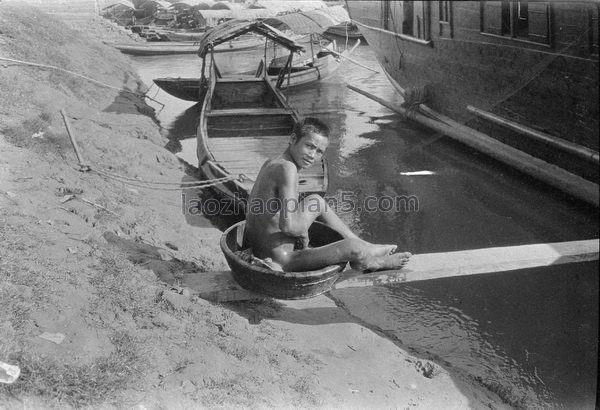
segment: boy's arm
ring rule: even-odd
[[[281,172],[277,172],[277,191],[279,194],[279,199],[281,206],[279,221],[279,229],[286,235],[294,237],[300,237],[306,234],[307,227],[305,227],[301,217],[299,217],[299,209],[297,175],[298,175],[296,167],[292,164],[283,164],[281,168]]]

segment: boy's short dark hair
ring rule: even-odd
[[[294,125],[293,132],[296,136],[298,142],[300,140],[309,133],[319,134],[325,137],[329,138],[330,134],[330,129],[325,123],[318,119],[313,117],[307,117]]]

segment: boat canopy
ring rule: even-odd
[[[304,47],[278,30],[261,21],[253,21],[234,19],[221,24],[206,32],[200,41],[199,51],[198,54],[201,58],[205,57],[209,50],[219,44],[229,41],[246,33],[251,32],[261,35],[286,48],[292,52],[300,52],[304,51]]]
[[[286,26],[297,34],[321,34],[331,27],[350,20],[349,16],[341,6],[334,6],[341,8],[345,15],[338,10],[330,12],[333,7],[328,8],[311,10],[303,12],[293,13],[281,15],[265,19],[265,23],[282,30]]]
[[[164,9],[167,9],[171,7],[173,5],[172,4],[166,1],[156,0],[147,0],[142,3],[141,6],[145,6],[147,4],[153,4]]]
[[[319,8],[323,8],[327,7],[326,2],[319,0],[304,0],[300,1],[284,0],[258,0],[254,2],[254,7],[261,7],[274,10],[278,12],[284,12],[305,11]]]
[[[242,9],[245,7],[241,4],[237,3],[233,3],[221,1],[214,3],[210,8],[212,10],[229,10]]]
[[[208,21],[216,21],[220,19],[230,19],[234,18],[233,11],[228,9],[222,10],[216,10],[208,9],[206,10],[197,10],[196,13],[203,18]]]
[[[104,4],[108,4],[103,9],[103,10],[108,9],[112,7],[119,6],[124,6],[128,8],[135,9],[135,8],[134,4],[130,1],[126,0],[111,0]]]
[[[192,7],[200,9],[208,9],[216,3],[212,0],[183,0],[181,1],[173,2],[171,5],[172,7],[177,8],[185,7],[186,6],[192,8]]]

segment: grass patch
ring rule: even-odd
[[[94,272],[89,281],[94,288],[95,296],[90,303],[90,312],[101,310],[109,310],[118,315],[127,313],[135,320],[139,318],[154,317],[160,308],[156,302],[157,298],[157,287],[148,278],[144,277],[143,272],[131,263],[118,251],[114,249],[105,249],[99,257],[99,264],[93,267]]]
[[[30,149],[39,154],[54,153],[58,153],[63,151],[69,147],[70,142],[66,133],[56,133],[50,129],[52,123],[53,117],[51,113],[47,111],[42,111],[41,113],[23,120],[19,125],[9,125],[0,129],[5,136],[8,142],[18,147]]]
[[[22,352],[11,359],[18,363],[22,372],[17,382],[6,389],[7,393],[20,397],[33,396],[46,399],[46,404],[54,408],[64,408],[65,404],[78,408],[101,403],[116,403],[120,401],[119,393],[136,385],[140,377],[144,362],[139,355],[136,341],[127,332],[116,332],[111,339],[115,348],[114,352],[107,356],[96,358],[91,364],[79,365],[43,356],[37,356]]]

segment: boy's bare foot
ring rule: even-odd
[[[366,258],[365,260],[358,264],[358,269],[370,272],[382,270],[391,270],[393,269],[398,270],[402,268],[409,260],[412,255],[410,252],[406,252],[402,253],[397,253],[380,257]]]
[[[365,248],[368,249],[367,252],[368,256],[373,257],[381,257],[386,256],[392,254],[396,251],[397,247],[396,245],[386,244],[372,244],[363,240],[362,240],[365,244]]]

